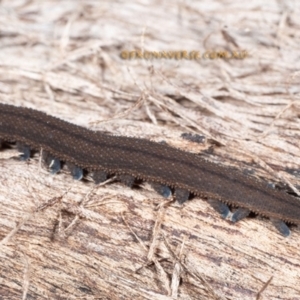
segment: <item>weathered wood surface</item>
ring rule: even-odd
[[[233,165],[274,182],[289,183],[297,187],[300,162],[299,139],[299,107],[297,102],[299,91],[297,48],[299,44],[299,8],[279,7],[277,1],[264,8],[256,0],[248,4],[224,3],[207,1],[197,5],[192,2],[138,4],[134,6],[111,2],[61,2],[50,1],[2,1],[0,7],[0,101],[39,109],[77,124],[114,133],[161,140],[181,149],[198,153],[217,163]],[[273,299],[300,299],[299,277],[300,259],[300,230],[292,227],[292,236],[282,238],[269,221],[259,217],[246,219],[235,225],[220,218],[207,202],[197,198],[181,206],[158,196],[146,182],[141,188],[130,189],[115,181],[96,187],[91,181],[77,182],[65,171],[56,176],[51,176],[40,163],[38,154],[27,163],[16,160],[16,151],[7,149],[0,152],[0,299]],[[141,48],[157,51],[170,50],[241,49],[249,51],[249,57],[240,60],[206,59],[197,62],[182,60],[124,60],[120,58],[121,51]],[[185,131],[205,135],[204,143],[191,142],[180,137]]]

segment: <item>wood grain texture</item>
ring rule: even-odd
[[[68,173],[53,176],[40,165],[38,154],[28,164],[8,157],[17,155],[15,150],[5,150],[0,154],[9,158],[2,160],[1,184],[2,274],[1,292],[8,299],[17,299],[26,289],[26,279],[28,283],[27,299],[54,297],[65,299],[71,296],[89,299],[127,299],[128,295],[141,299],[169,299],[170,294],[177,295],[177,299],[223,299],[225,295],[234,299],[238,295],[252,300],[270,277],[274,276],[265,294],[275,288],[277,292],[281,290],[283,295],[288,291],[297,300],[298,290],[291,286],[287,290],[285,278],[297,283],[298,277],[298,267],[297,254],[300,235],[296,227],[292,232],[292,237],[285,239],[279,235],[268,220],[259,218],[245,220],[235,225],[229,223],[221,218],[206,202],[198,198],[188,202],[182,207],[173,203],[167,203],[146,185],[142,190],[131,189],[118,183],[109,184],[103,187],[95,187],[93,183],[74,181]],[[196,143],[186,142],[191,147],[199,147]],[[16,278],[18,285],[14,285],[10,278]]]
[[[213,1],[155,2],[131,5],[121,1],[65,1],[51,0],[39,1],[3,0],[0,11],[0,102],[30,107],[61,118],[72,123],[113,134],[140,137],[159,142],[165,141],[172,146],[188,152],[201,153],[210,160],[221,165],[239,167],[255,176],[274,182],[289,183],[291,187],[298,187],[300,159],[299,134],[300,130],[298,97],[299,91],[299,8],[293,3],[268,2],[268,7],[255,0],[245,4],[232,1]],[[210,206],[199,198],[180,206],[164,202],[147,184],[140,189],[131,189],[116,182],[94,189],[92,182],[75,182],[67,172],[53,176],[41,166],[38,155],[26,163],[13,159],[17,153],[8,149],[0,152],[0,294],[3,299],[188,299],[257,299],[299,299],[300,234],[298,228],[292,228],[292,236],[282,238],[269,221],[260,217],[247,219],[235,224],[222,220]],[[168,50],[220,49],[230,50],[247,49],[250,57],[242,60],[203,59],[199,61],[171,60],[121,60],[121,50],[141,49]],[[181,138],[182,133],[197,134],[206,137],[201,144]]]

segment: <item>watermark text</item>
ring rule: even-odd
[[[160,59],[165,59],[186,60],[217,59],[244,59],[249,56],[246,50],[227,51],[223,50],[213,51],[215,50],[209,50],[202,52],[194,50],[192,51],[180,50],[182,51],[147,51],[133,50],[131,51],[127,50],[123,50],[120,54],[121,58],[126,60],[139,59],[149,60]]]

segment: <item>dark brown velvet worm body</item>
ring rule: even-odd
[[[37,150],[41,148],[60,160],[68,162],[88,171],[100,170],[110,174],[126,174],[145,180],[162,184],[170,187],[183,189],[201,197],[219,200],[224,203],[247,209],[251,211],[267,217],[289,222],[293,224],[300,224],[300,203],[299,199],[281,191],[273,189],[263,182],[230,168],[217,165],[206,160],[195,154],[182,151],[167,145],[154,142],[144,139],[109,135],[98,131],[94,131],[69,123],[36,110],[8,105],[0,104],[0,138],[5,141],[12,142],[18,142]]]

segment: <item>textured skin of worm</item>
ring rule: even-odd
[[[189,198],[189,194],[190,194],[188,190],[183,189],[179,188],[176,188],[175,191],[175,197],[176,201],[180,204],[182,204],[188,200]]]
[[[31,152],[30,147],[26,145],[21,143],[17,143],[17,147],[18,151],[22,153],[20,156],[20,159],[26,161],[24,160],[28,160],[30,157]]]
[[[45,151],[43,151],[42,156],[44,161],[51,171],[52,174],[55,174],[61,170],[61,164],[60,160],[54,157],[50,154]]]
[[[49,166],[50,169],[52,174],[54,174],[58,173],[61,169],[61,163],[59,159],[55,158],[53,158],[50,163]]]
[[[33,149],[39,150],[41,148],[60,160],[68,162],[88,171],[94,171],[99,170],[107,173],[122,174],[127,174],[136,178],[158,183],[174,188],[184,189],[198,196],[217,200],[230,205],[243,208],[264,216],[289,222],[295,224],[300,224],[300,200],[281,191],[268,187],[267,183],[256,179],[234,169],[212,163],[195,154],[179,150],[168,145],[157,143],[144,139],[109,135],[101,132],[97,132],[69,123],[36,110],[4,104],[0,104],[0,139],[7,141],[23,143]]]
[[[238,208],[233,214],[231,218],[231,220],[234,224],[235,223],[245,218],[250,215],[250,210],[248,209],[242,208]]]
[[[212,199],[208,199],[208,203],[220,214],[222,218],[227,218],[229,216],[230,212],[230,210],[228,206],[224,203],[218,200]]]
[[[154,190],[165,198],[168,198],[172,193],[171,189],[168,186],[159,184],[157,183],[151,183],[151,185]]]
[[[73,179],[77,180],[81,180],[83,177],[83,169],[80,167],[72,163],[68,162],[67,163],[68,169],[69,169],[73,178]]]
[[[134,183],[135,179],[135,177],[130,175],[125,174],[121,174],[120,176],[119,174],[119,178],[122,183],[129,187],[132,187]]]
[[[281,220],[277,220],[271,219],[271,220],[273,224],[276,228],[282,235],[286,237],[290,235],[290,230],[288,226],[282,221]]]
[[[106,172],[100,171],[94,171],[93,173],[92,171],[92,176],[91,176],[95,183],[96,184],[102,183],[103,182],[107,179],[107,175]]]

